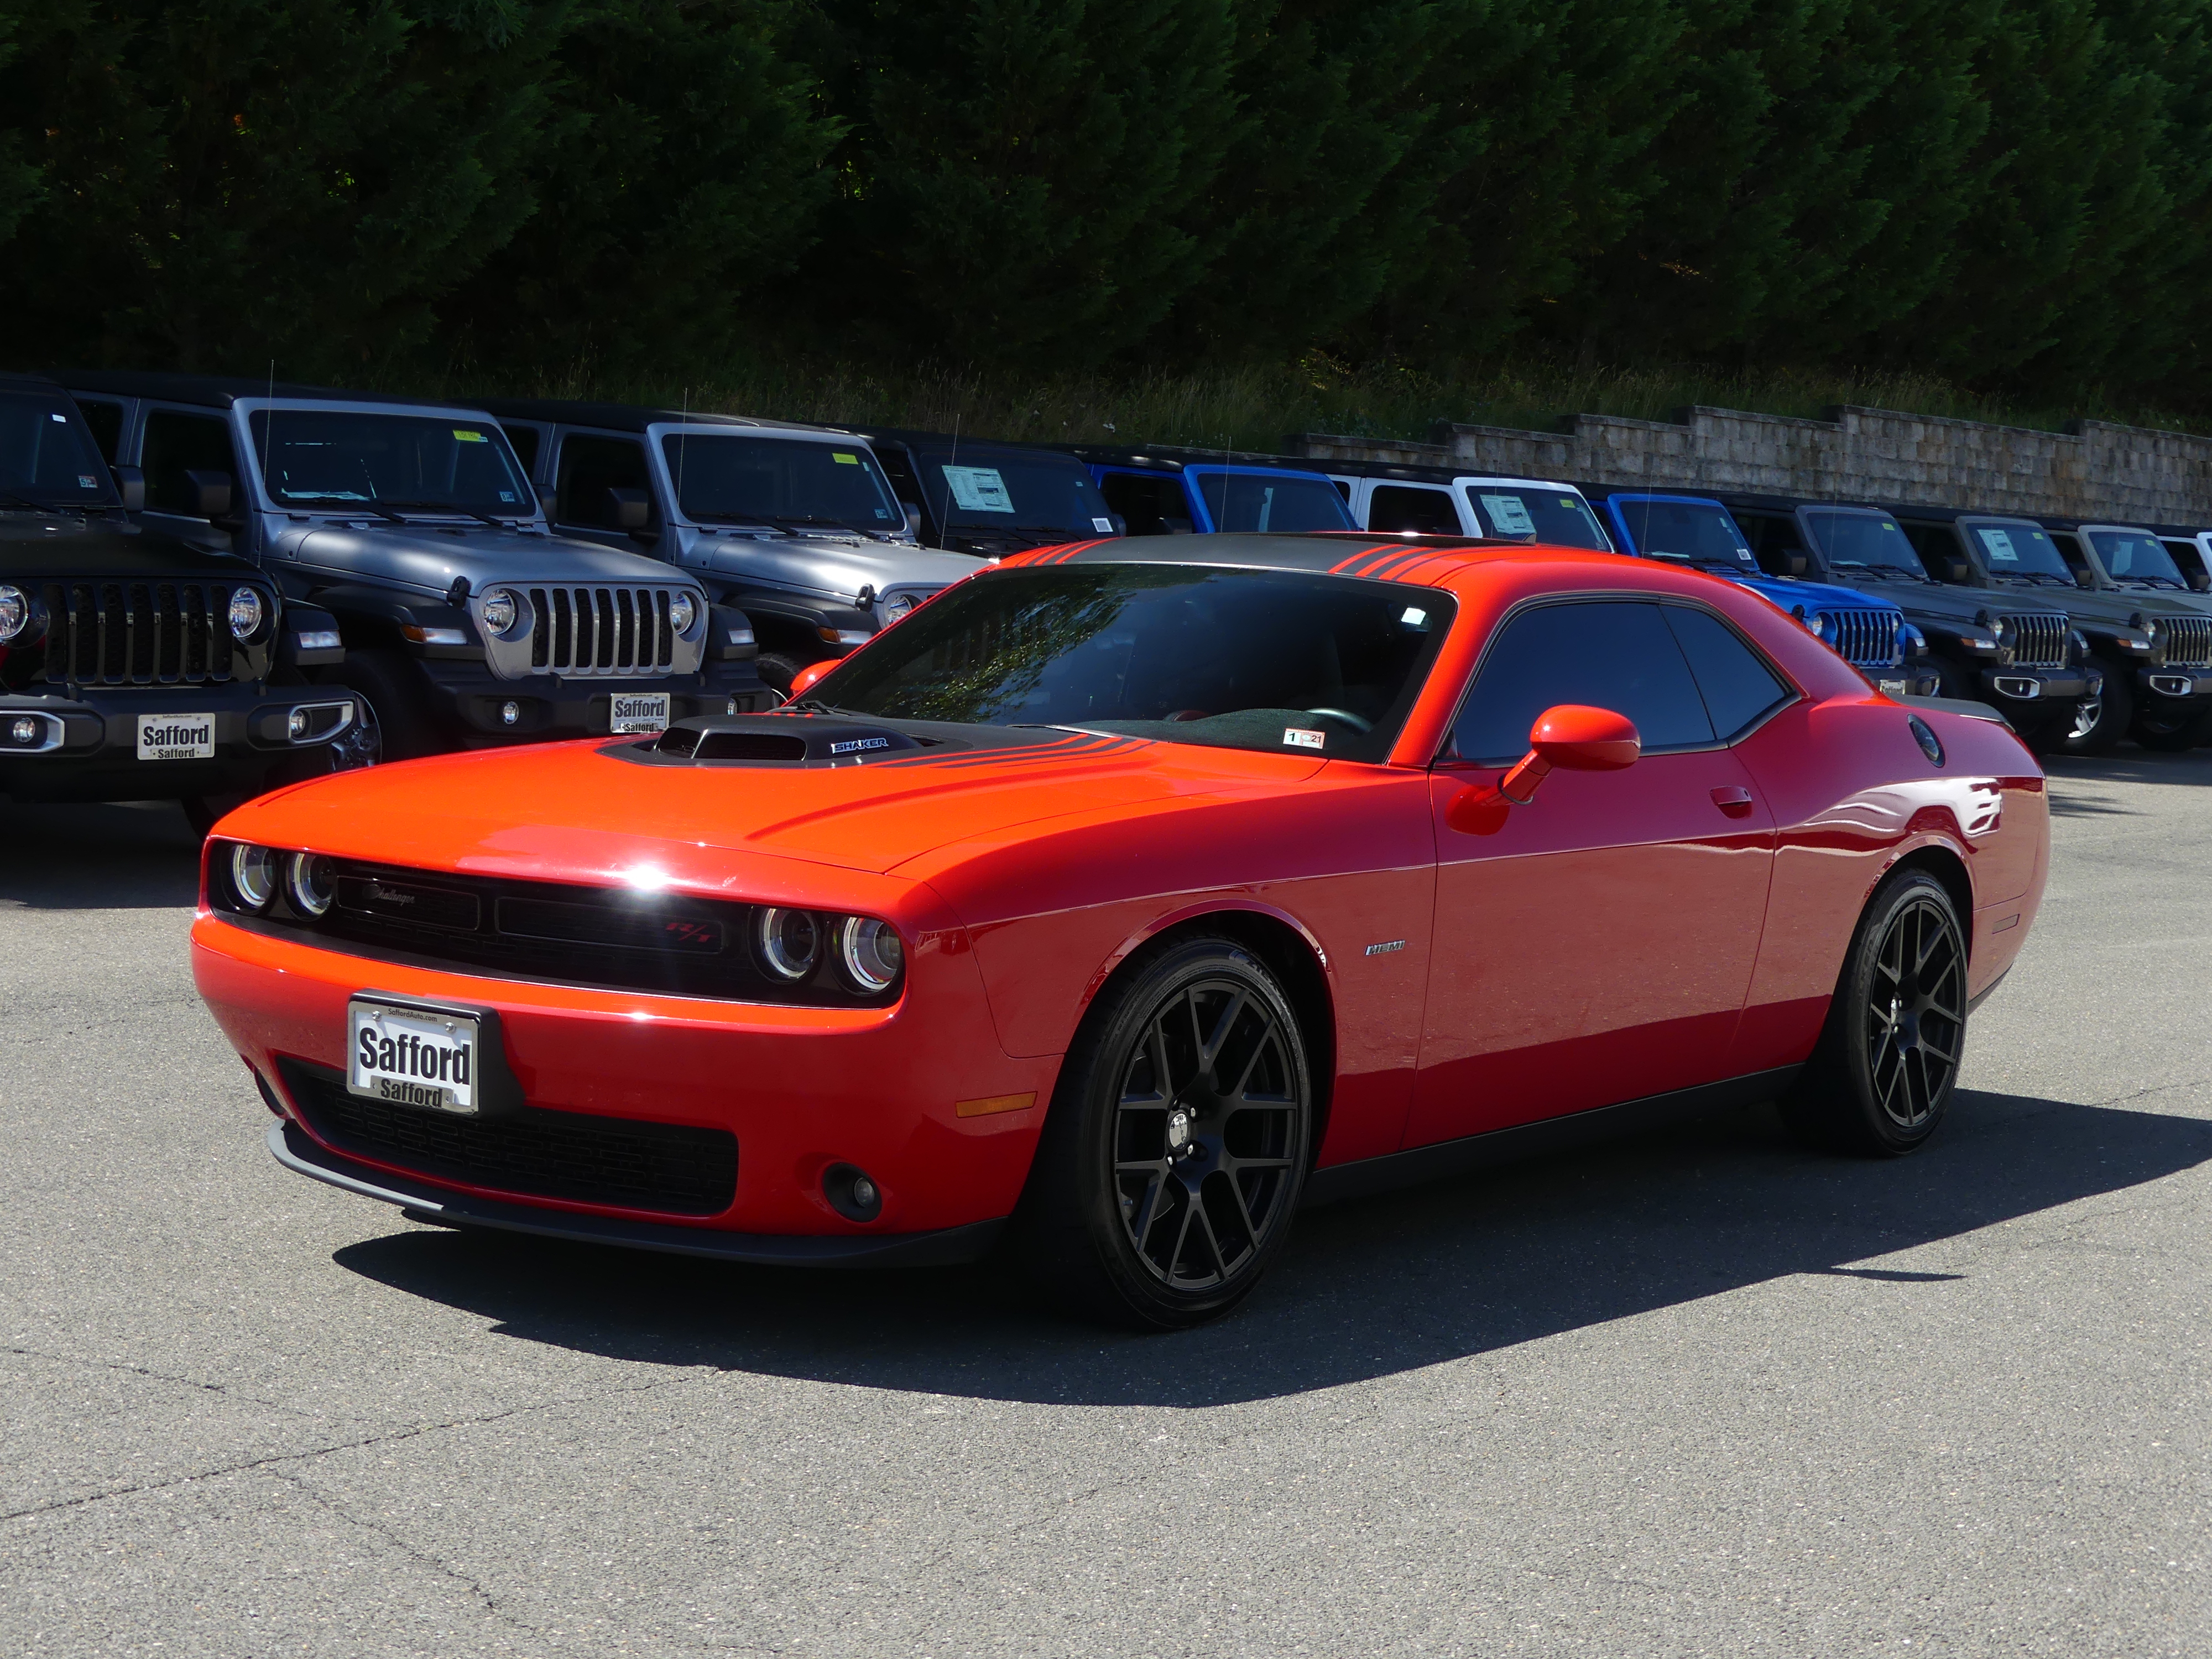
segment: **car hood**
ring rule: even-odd
[[[1808,612],[1859,608],[1893,611],[1899,608],[1893,599],[1872,597],[1850,587],[1783,578],[1739,575],[1730,571],[1726,578],[1761,594],[1786,612],[1802,608]]]
[[[0,511],[0,580],[70,580],[82,577],[160,580],[190,579],[266,582],[245,559],[106,520],[84,520],[70,513],[43,514]]]
[[[535,879],[634,885],[646,871],[653,883],[701,894],[739,897],[764,859],[883,875],[955,842],[1002,836],[1024,826],[1074,814],[1145,812],[1195,797],[1262,793],[1295,786],[1328,763],[1316,757],[1251,752],[1086,733],[1049,732],[1004,749],[945,749],[866,764],[810,767],[652,765],[622,757],[628,744],[599,739],[446,757],[346,773],[259,799],[225,819],[222,835],[363,860]]]
[[[2204,610],[2171,591],[2142,591],[1995,586],[1975,591],[1982,597],[1979,608],[1996,612],[2014,612],[2043,608],[2064,610],[2076,623],[2097,623],[2125,625],[2134,615],[2203,615]]]
[[[2075,590],[2046,586],[1996,590],[1953,585],[1917,583],[1904,580],[1871,584],[1878,596],[1899,605],[1908,616],[1970,623],[1984,612],[2069,614],[2076,608],[2072,602]]]
[[[881,593],[898,588],[939,589],[986,567],[976,556],[922,548],[903,542],[859,542],[801,536],[777,538],[720,536],[713,538],[706,562],[716,575],[855,602],[864,586]]]
[[[630,585],[688,581],[684,574],[657,558],[565,538],[440,523],[402,526],[314,526],[278,539],[279,553],[318,568],[404,584],[442,595],[459,577],[466,577],[474,588],[493,580],[537,581],[569,585]]]

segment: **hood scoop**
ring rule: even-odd
[[[947,746],[941,739],[924,738],[866,720],[832,717],[775,715],[694,717],[678,721],[652,739],[619,745],[611,750],[621,758],[641,763],[678,766],[830,767],[860,764]]]

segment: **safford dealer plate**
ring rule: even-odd
[[[667,728],[671,710],[671,696],[667,693],[652,694],[615,694],[610,698],[611,732],[617,734],[656,733]]]
[[[213,713],[191,714],[140,714],[137,720],[137,758],[143,761],[212,758],[215,750]]]
[[[348,1088],[350,1093],[381,1101],[469,1115],[477,1113],[480,1081],[480,1022],[469,1013],[355,997],[348,1006]]]

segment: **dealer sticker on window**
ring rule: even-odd
[[[138,714],[137,726],[137,758],[142,761],[186,760],[212,758],[215,753],[213,713]]]
[[[610,699],[611,732],[616,734],[656,733],[668,726],[671,711],[671,696],[667,693],[647,694],[613,694]]]
[[[958,507],[964,510],[1012,514],[1016,510],[1000,471],[993,468],[945,465],[941,469]]]
[[[1325,747],[1325,733],[1319,730],[1299,728],[1285,728],[1283,740],[1284,745],[1319,750]]]
[[[348,1004],[348,1090],[352,1094],[394,1103],[473,1115],[478,1109],[481,1036],[479,1018],[464,1012],[403,1006],[355,996]]]

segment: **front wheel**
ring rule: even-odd
[[[2078,704],[2075,721],[2064,745],[2066,753],[2099,757],[2112,752],[2128,732],[2134,718],[2134,701],[2129,681],[2130,669],[2098,657],[2091,665],[2103,672],[2104,683],[2101,697]]]
[[[1304,1039],[1288,1000],[1271,972],[1242,945],[1211,936],[1171,943],[1124,978],[1091,1017],[1064,1065],[1017,1222],[1018,1246],[1046,1287],[1096,1316],[1148,1328],[1186,1328],[1224,1314],[1250,1292],[1286,1240],[1308,1164],[1314,1097]]]
[[[795,676],[821,658],[802,659],[799,655],[781,652],[761,652],[757,658],[756,668],[762,681],[781,697],[788,699]]]
[[[2177,715],[2145,710],[2136,715],[2131,732],[2136,742],[2145,748],[2161,752],[2182,752],[2212,741],[2212,707]]]
[[[1857,928],[1820,1041],[1802,1076],[1783,1103],[1785,1115],[1802,1136],[1832,1149],[1875,1156],[1900,1156],[1917,1150],[1936,1132],[1951,1101],[1960,1062],[1967,1015],[1966,944],[1955,907],[1943,885],[1924,872],[1913,869],[1879,889]]]

